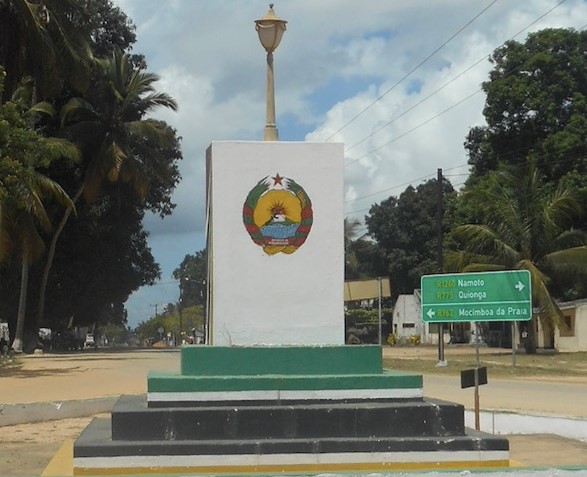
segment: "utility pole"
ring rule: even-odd
[[[155,317],[159,316],[158,315],[158,308],[159,306],[163,306],[164,305],[156,304],[152,304],[149,306],[153,306],[155,310]]]
[[[442,168],[437,168],[437,214],[436,218],[437,232],[437,273],[444,273],[443,266],[443,217],[444,213],[443,202],[443,179]],[[444,323],[438,323],[438,360],[437,367],[447,367],[447,361],[445,360],[444,345]]]

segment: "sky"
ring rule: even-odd
[[[463,144],[470,128],[484,124],[483,111],[485,97],[481,88],[491,68],[489,57],[493,50],[509,40],[524,42],[528,33],[546,28],[573,28],[579,31],[587,26],[587,0],[368,0],[285,0],[274,5],[275,14],[289,23],[274,57],[277,126],[281,141],[331,141],[345,143],[345,217],[362,221],[372,205],[436,177],[439,168],[456,189],[462,185],[468,176],[467,158]],[[205,150],[213,140],[262,140],[265,121],[265,90],[266,56],[255,30],[254,20],[265,16],[269,3],[256,0],[112,0],[136,25],[137,40],[133,52],[145,54],[149,71],[161,76],[156,88],[173,96],[180,106],[178,112],[159,110],[152,115],[175,127],[182,138],[181,180],[172,197],[177,206],[170,217],[146,216],[144,223],[153,255],[161,267],[162,277],[155,285],[137,290],[126,303],[131,327],[145,321],[179,299],[179,287],[172,275],[185,256],[205,248]]]

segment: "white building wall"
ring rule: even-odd
[[[562,352],[570,352],[587,351],[587,303],[581,300],[571,308],[567,307],[562,307],[563,314],[568,314],[570,310],[573,315],[574,313],[574,328],[572,336],[566,336],[567,333],[561,333],[560,329],[555,330],[555,350]]]
[[[394,307],[393,318],[393,330],[401,340],[409,340],[411,336],[416,334],[420,335],[422,344],[431,345],[438,345],[438,331],[430,332],[430,324],[423,321],[421,310],[421,305],[420,290],[415,290],[413,294],[399,295]],[[448,325],[445,325],[444,342],[447,344],[450,340],[450,335],[448,332]]]
[[[399,296],[394,307],[393,324],[393,330],[397,335],[399,339],[408,341],[412,335],[420,335],[422,344],[437,344],[438,340],[437,333],[430,333],[428,324],[423,322],[421,314],[421,305],[418,293]]]

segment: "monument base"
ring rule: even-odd
[[[151,373],[148,378],[148,397],[122,396],[114,407],[111,419],[94,419],[74,444],[74,475],[183,474],[233,474],[299,472],[313,473],[352,471],[356,472],[504,467],[509,466],[509,444],[506,439],[465,429],[463,405],[422,398],[422,376],[383,371],[380,346],[278,346],[274,347],[186,347],[181,350],[181,374]]]

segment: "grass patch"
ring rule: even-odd
[[[4,356],[0,358],[0,377],[4,377],[12,375],[16,371],[20,369],[22,365],[21,361],[13,357],[4,357]]]
[[[535,378],[587,378],[587,352],[569,353],[541,354],[530,355],[522,354],[516,354],[514,367],[512,354],[502,353],[486,353],[480,354],[480,366],[486,366],[491,377],[516,378],[522,377]],[[459,375],[462,370],[475,368],[476,364],[476,358],[475,349],[455,354],[444,355],[448,365],[444,367],[437,367],[438,359],[437,355],[426,355],[410,357],[402,356],[384,357],[383,364],[385,368],[417,373],[422,374],[432,374]]]

